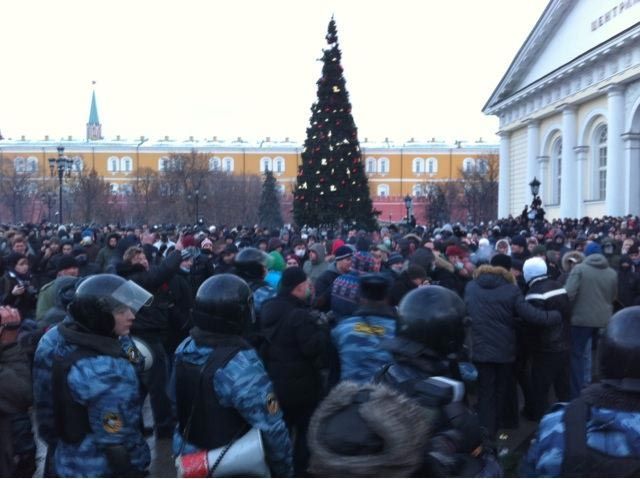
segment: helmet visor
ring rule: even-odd
[[[154,296],[131,280],[129,280],[124,283],[113,292],[111,296],[119,303],[131,309],[136,314],[142,307],[151,305]]]

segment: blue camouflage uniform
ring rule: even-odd
[[[263,303],[267,300],[272,298],[276,296],[277,292],[272,286],[266,284],[258,288],[253,291],[254,308],[256,316],[259,316]]]
[[[42,337],[36,350],[33,369],[34,402],[39,434],[49,447],[56,446],[55,459],[56,474],[65,477],[92,477],[109,476],[110,472],[105,455],[101,450],[103,446],[113,444],[124,444],[129,452],[132,465],[141,471],[145,470],[150,462],[149,449],[140,431],[142,399],[137,373],[143,364],[135,365],[125,359],[106,356],[97,356],[80,359],[70,368],[67,378],[69,389],[74,400],[88,408],[91,431],[80,444],[72,445],[63,443],[56,428],[53,405],[52,370],[55,356],[66,357],[78,348],[63,338],[56,325]],[[136,350],[129,336],[119,338],[124,353],[129,356]]]
[[[396,321],[394,317],[380,315],[372,311],[370,315],[365,310],[356,311],[354,316],[340,320],[332,331],[332,339],[340,358],[341,381],[349,380],[362,383],[371,381],[376,373],[385,365],[393,361],[391,353],[381,348],[380,343],[386,339],[391,339],[395,337]]]
[[[587,446],[607,455],[622,458],[627,457],[640,458],[640,412],[627,412],[595,407],[591,407],[591,417],[587,424]],[[561,476],[565,446],[565,429],[564,414],[567,403],[559,403],[552,408],[551,412],[542,418],[539,429],[523,462],[520,472],[522,476],[531,477],[549,476],[554,477]]]
[[[221,406],[235,408],[248,423],[261,431],[267,459],[275,477],[289,477],[293,475],[292,460],[292,448],[288,432],[280,410],[270,412],[267,407],[269,400],[274,394],[273,386],[257,353],[252,349],[245,349],[235,354],[223,368],[218,369],[213,378],[213,387]],[[198,346],[192,337],[188,337],[178,347],[175,353],[176,362],[183,361],[202,366],[206,363],[213,352],[213,348],[206,346]],[[196,452],[199,448],[189,443],[185,444],[181,434],[176,430],[173,441],[173,451],[176,455]],[[176,385],[175,366],[170,383],[170,397],[175,404],[176,398],[175,383]]]

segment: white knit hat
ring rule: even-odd
[[[543,258],[538,257],[534,257],[525,261],[523,268],[523,273],[525,281],[528,283],[533,279],[537,277],[542,276],[547,274],[547,265]]]

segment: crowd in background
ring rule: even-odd
[[[598,334],[614,311],[640,304],[640,221],[636,216],[547,221],[522,216],[479,225],[448,224],[436,226],[389,225],[372,232],[355,228],[268,228],[241,226],[110,225],[102,226],[7,225],[0,227],[1,272],[0,303],[20,312],[20,329],[3,340],[2,362],[16,361],[5,352],[15,341],[31,362],[41,335],[64,319],[79,278],[107,272],[135,281],[154,295],[153,307],[137,316],[131,333],[144,339],[154,352],[154,367],[147,379],[157,438],[171,438],[176,422],[166,390],[175,350],[193,325],[191,314],[198,289],[206,279],[225,272],[239,275],[251,286],[260,331],[255,331],[256,348],[264,347],[264,337],[268,337],[269,355],[265,363],[284,412],[285,423],[298,431],[294,448],[294,471],[299,475],[305,471],[310,457],[305,438],[310,418],[330,386],[345,378],[361,380],[372,375],[350,365],[349,344],[341,344],[340,321],[362,314],[363,308],[395,324],[396,308],[408,292],[429,284],[448,288],[465,301],[472,322],[466,341],[466,360],[475,366],[468,372],[476,382],[479,420],[495,445],[498,429],[517,427],[520,415],[537,422],[547,411],[550,388],[558,400],[571,400],[599,374],[592,367],[592,351],[597,349]],[[31,399],[22,382],[13,381],[15,388],[4,388],[0,396],[0,445],[11,444],[12,468],[0,470],[0,475],[31,476],[35,470],[35,445],[28,408]],[[288,326],[298,339],[295,345],[277,331],[277,319],[290,310],[304,307],[305,313],[291,320]],[[385,288],[361,287],[362,279],[373,274],[384,279]],[[28,377],[30,362],[12,373]],[[518,405],[518,384],[525,402]],[[549,311],[557,311],[562,320],[552,318]],[[376,366],[390,359],[383,354]]]

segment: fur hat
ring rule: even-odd
[[[547,274],[547,264],[542,258],[538,257],[533,257],[526,260],[523,267],[523,273],[525,281],[528,283],[533,279]]]
[[[315,411],[309,425],[308,442],[311,453],[309,471],[317,477],[408,477],[422,465],[424,449],[429,438],[429,412],[414,401],[381,384],[358,384],[351,382],[342,382],[336,386]]]
[[[507,255],[503,254],[495,254],[491,259],[490,265],[495,266],[502,267],[508,271],[511,269],[512,263],[511,257]]]

